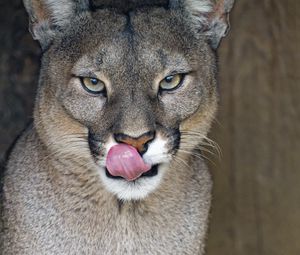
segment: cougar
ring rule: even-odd
[[[208,141],[207,134],[215,115],[218,100],[216,50],[228,27],[227,17],[234,0],[221,0],[217,2],[205,0],[102,1],[74,0],[23,0],[29,16],[30,30],[34,39],[39,40],[42,50],[41,70],[32,123],[20,136],[8,158],[2,184],[2,217],[1,250],[4,255],[81,254],[126,254],[203,255],[210,208],[212,183],[210,175],[201,155],[201,149]]]

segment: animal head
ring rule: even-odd
[[[163,184],[166,173],[172,174],[172,165],[181,164],[195,148],[201,144],[207,133],[215,114],[217,100],[215,51],[227,29],[227,15],[233,4],[233,0],[221,0],[216,3],[206,0],[134,1],[102,1],[92,3],[87,0],[24,0],[30,19],[30,29],[34,38],[40,42],[43,52],[40,81],[35,110],[35,127],[41,139],[54,159],[76,162],[82,166],[75,169],[82,175],[92,172],[99,177],[99,183],[119,198],[126,200],[142,199]]]

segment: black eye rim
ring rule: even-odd
[[[107,94],[106,90],[105,83],[99,79],[94,77],[78,77],[81,83],[81,85],[84,90],[90,94],[95,95],[103,95],[105,98]],[[103,83],[104,87],[104,89],[100,91],[93,91],[87,88],[85,84],[84,83],[84,79],[94,79],[98,81],[99,82]]]
[[[165,77],[164,79],[160,81],[160,82],[167,78],[167,77],[171,76],[180,75],[180,79],[181,78],[179,83],[173,88],[169,89],[165,89],[160,86],[159,87],[159,91],[160,93],[167,92],[171,92],[176,90],[180,88],[182,85],[188,73],[173,73],[175,74],[170,74],[166,76]]]

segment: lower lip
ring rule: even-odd
[[[158,171],[158,165],[153,165],[151,169],[148,171],[142,174],[139,178],[144,177],[152,177],[157,175]],[[106,175],[108,178],[117,179],[121,179],[126,180],[123,177],[119,176],[114,176],[110,174],[106,168],[105,169]]]

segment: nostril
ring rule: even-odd
[[[138,151],[141,156],[146,153],[146,152],[148,149],[148,142],[145,144],[144,144],[141,150],[138,150]]]
[[[127,137],[130,137],[122,133],[116,133],[118,134],[114,134],[114,137],[115,141],[119,143],[123,143],[124,139],[125,141]]]
[[[148,148],[148,144],[155,138],[155,131],[150,131],[148,132],[147,132],[138,137],[134,137],[127,135],[123,133],[118,133],[114,134],[114,136],[115,140],[119,143],[124,143],[132,146],[136,148],[141,155],[145,153],[146,152]]]
[[[149,139],[147,142],[148,143],[152,141],[155,137],[155,131],[150,131],[145,134],[146,135],[150,138]]]

